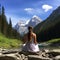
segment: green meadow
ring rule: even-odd
[[[21,45],[19,44],[22,44],[22,41],[20,40],[14,39],[6,38],[4,35],[0,34],[0,48],[17,48]]]

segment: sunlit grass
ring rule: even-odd
[[[20,45],[21,43],[22,45],[22,41],[21,40],[13,39],[6,38],[4,35],[0,34],[0,48],[18,48]]]
[[[60,38],[55,38],[57,39],[52,39],[46,42],[47,43],[51,43],[60,42]]]

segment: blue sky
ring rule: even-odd
[[[60,6],[60,0],[0,0],[0,3],[3,7],[4,5],[5,11],[6,16],[8,21],[10,17],[11,18],[13,26],[18,22],[21,20],[26,21],[30,19],[31,19],[32,16],[35,15],[39,16],[42,20],[45,20],[52,12],[54,10],[59,6]]]

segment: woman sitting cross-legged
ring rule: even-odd
[[[28,28],[28,32],[24,37],[24,45],[22,49],[22,51],[31,52],[36,52],[34,53],[39,52],[39,49],[38,44],[36,39],[36,35],[37,34],[33,33],[33,29],[30,25]]]

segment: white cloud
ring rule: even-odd
[[[43,5],[42,6],[42,7],[44,10],[46,12],[53,8],[52,6],[45,4]]]
[[[32,14],[32,12],[35,10],[32,8],[26,8],[24,9],[27,13]]]
[[[37,8],[25,8],[24,10],[29,14],[35,15],[38,14],[43,13],[41,9]]]
[[[31,11],[35,9],[31,8],[26,8],[23,10],[27,11]]]

